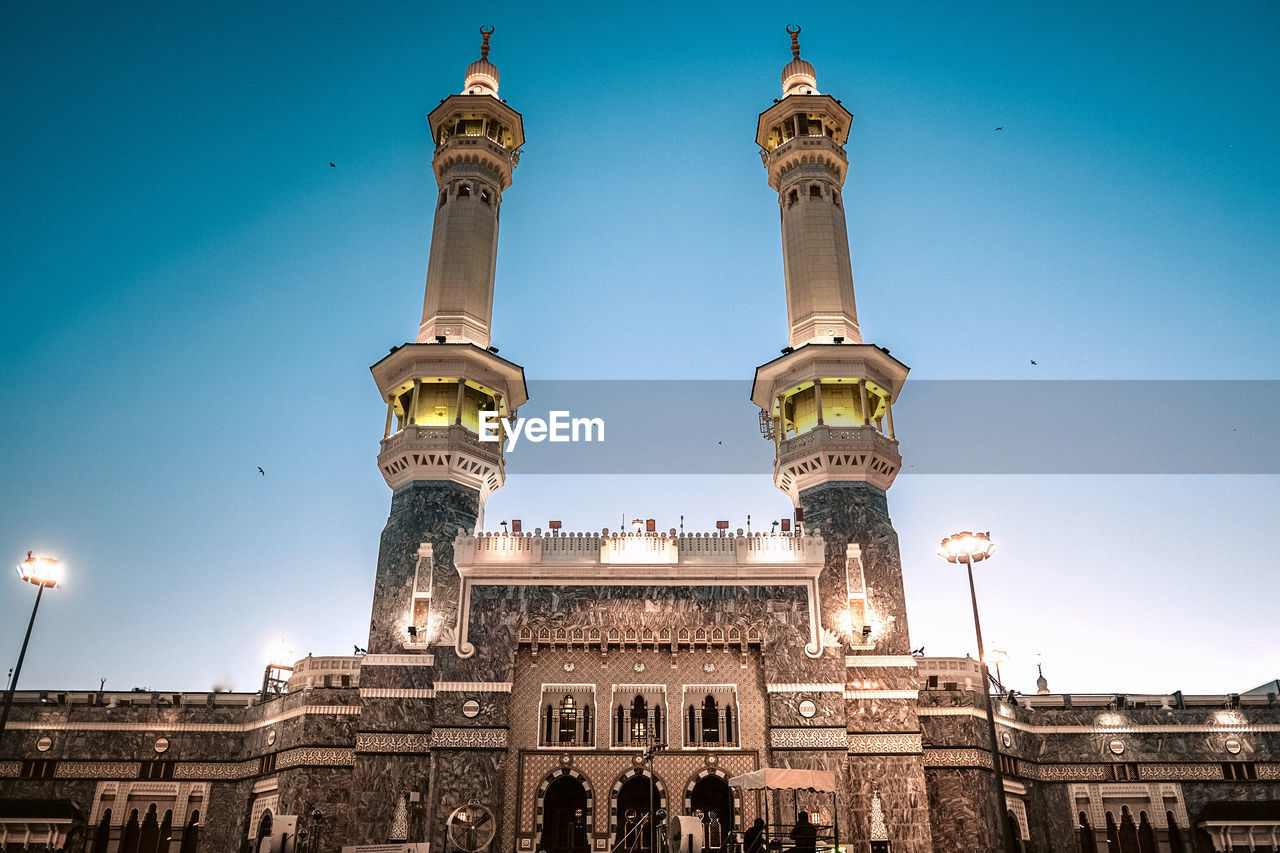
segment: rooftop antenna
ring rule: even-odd
[[[798,42],[798,37],[802,28],[798,25],[787,25],[786,30],[790,35],[792,43],[791,49],[793,55],[793,59],[800,59],[800,48]],[[486,43],[487,45],[487,36]]]
[[[747,534],[750,535],[751,531],[751,518],[750,514],[747,514],[746,519],[746,524]]]
[[[683,535],[684,531],[684,519],[683,515],[680,515],[680,534]]]

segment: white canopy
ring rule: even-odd
[[[836,774],[830,771],[778,768],[763,768],[728,779],[728,785],[748,790],[807,790],[833,793],[837,791]]]

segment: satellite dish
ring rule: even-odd
[[[477,802],[473,801],[454,810],[447,820],[447,837],[457,849],[466,853],[476,853],[488,847],[495,834],[495,822],[491,811]]]

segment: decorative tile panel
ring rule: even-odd
[[[137,762],[107,762],[103,761],[89,762],[61,761],[57,764],[54,770],[54,778],[106,778],[133,779],[138,777],[141,765]]]
[[[276,764],[278,769],[306,766],[355,766],[355,750],[347,748],[333,748],[307,747],[285,751],[278,754]]]

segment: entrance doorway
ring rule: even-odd
[[[587,816],[587,793],[581,781],[571,776],[560,776],[549,785],[543,797],[543,826],[541,848],[548,853],[587,853],[588,847],[586,828]]]
[[[650,803],[655,811],[662,805],[658,788],[644,775],[636,775],[624,781],[617,793],[617,834],[614,845],[621,843],[621,849],[627,853],[646,853],[655,849],[654,822],[650,813]]]
[[[718,850],[723,848],[725,840],[733,830],[735,825],[734,804],[732,792],[726,780],[718,775],[709,775],[697,781],[689,795],[691,814],[698,816],[702,820],[704,828],[703,848],[710,850]]]

